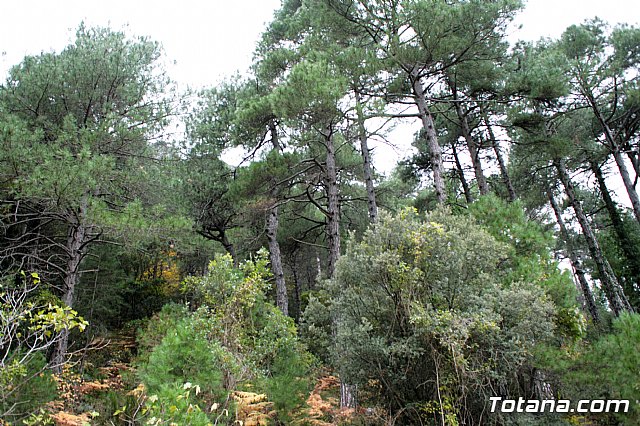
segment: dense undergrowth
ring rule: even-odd
[[[21,371],[2,370],[2,410],[17,402],[28,415],[4,417],[15,424],[230,425],[290,424],[294,425],[365,424],[511,424],[516,425],[631,424],[639,419],[636,403],[628,414],[548,415],[487,413],[488,398],[496,394],[511,398],[624,399],[640,397],[637,377],[640,316],[628,313],[612,321],[612,333],[604,333],[586,322],[575,308],[570,282],[551,260],[543,257],[544,233],[532,232],[524,216],[511,216],[508,229],[495,222],[485,209],[474,215],[455,215],[442,209],[425,217],[407,209],[396,216],[387,215],[360,240],[353,239],[339,263],[335,279],[325,282],[309,299],[300,329],[268,300],[270,272],[265,251],[235,267],[229,255],[216,256],[203,276],[191,276],[182,283],[182,301],[169,303],[148,319],[135,321],[116,334],[96,340],[55,378],[47,371],[43,355],[34,356]],[[339,379],[358,386],[359,410],[339,410]],[[18,376],[27,383],[19,393],[9,393]],[[520,265],[528,264],[524,277]]]

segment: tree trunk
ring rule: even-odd
[[[358,129],[361,151],[363,162],[363,170],[365,183],[367,194],[369,219],[371,223],[375,223],[377,219],[377,205],[372,176],[370,154],[368,146],[368,139],[366,131],[364,118],[362,109],[362,105],[359,90],[354,90],[356,102],[356,106],[358,125]]]
[[[278,207],[275,206],[268,210],[266,228],[270,257],[271,268],[276,285],[276,304],[285,315],[288,315],[288,301],[287,290],[281,258],[280,248],[277,239],[277,233],[279,225],[278,214]]]
[[[301,315],[302,314],[301,309],[301,300],[300,281],[297,268],[297,261],[295,258],[294,261],[291,265],[292,272],[294,283],[294,307],[295,305],[294,318],[296,324],[299,324]]]
[[[619,170],[633,209],[636,220],[640,223],[640,199],[630,176],[618,143],[616,142],[615,137],[606,120],[591,93],[584,91],[586,97],[596,117],[602,128],[606,140],[612,153]]]
[[[472,137],[467,115],[463,110],[461,104],[458,100],[457,90],[453,82],[449,79],[447,79],[451,91],[453,96],[454,105],[458,119],[460,123],[460,127],[461,133],[466,142],[470,155],[478,187],[481,195],[486,195],[489,193],[489,189],[479,156],[479,147],[473,139]]]
[[[591,255],[596,265],[604,291],[609,301],[609,304],[615,316],[619,316],[624,311],[632,311],[629,303],[625,296],[609,263],[604,256],[580,203],[576,196],[574,187],[566,168],[564,160],[557,158],[554,161],[554,165],[558,171],[558,175],[573,208],[586,240]]]
[[[327,273],[329,279],[334,275],[336,263],[340,255],[339,217],[340,218],[338,193],[339,193],[337,178],[336,159],[335,148],[333,138],[333,130],[329,127],[325,135],[326,159],[326,168],[325,185],[327,193],[328,202],[327,207],[327,231],[329,250]]]
[[[270,195],[274,204],[267,212],[266,230],[270,255],[271,268],[276,285],[276,304],[286,316],[288,314],[288,299],[287,290],[282,263],[280,248],[277,239],[277,234],[279,226],[278,207],[276,203],[277,197],[277,189],[274,183],[274,187],[270,191]],[[276,124],[272,121],[269,125],[273,150],[279,152],[280,148]]]
[[[547,194],[558,224],[559,225],[561,238],[564,240],[566,249],[568,254],[581,290],[583,305],[587,310],[595,323],[599,323],[600,321],[597,307],[580,261],[575,251],[565,224],[562,218],[560,209],[552,193],[551,189],[547,189]]]
[[[630,176],[622,154],[616,147],[613,155],[628,194],[630,200],[632,205],[633,211],[637,221],[640,222],[640,199],[636,190],[635,189],[634,184]]]
[[[85,198],[79,213],[79,218],[76,223],[70,226],[66,245],[66,249],[68,257],[64,282],[64,292],[62,298],[62,302],[67,306],[71,308],[73,307],[74,296],[76,287],[80,280],[81,272],[79,268],[85,255],[85,244],[88,238],[88,230],[83,222],[86,215],[87,204]],[[52,369],[55,373],[61,373],[63,367],[66,362],[66,358],[68,347],[69,329],[63,329],[60,333],[52,355],[50,364]]]
[[[637,154],[638,153],[633,151],[633,147],[627,142],[624,148],[624,150],[632,165],[636,178],[634,181],[634,189],[637,182],[638,175],[640,175],[640,166],[638,162],[638,158]]]
[[[430,157],[430,162],[433,172],[434,184],[437,202],[442,205],[446,200],[445,186],[443,177],[444,172],[441,147],[440,147],[433,119],[427,104],[423,86],[422,87],[421,79],[416,70],[411,72],[411,82],[415,97],[416,104],[418,108],[426,138]]]
[[[327,151],[325,184],[328,198],[327,215],[328,218],[327,229],[329,248],[329,254],[327,272],[329,278],[333,278],[337,261],[340,255],[339,216],[339,204],[337,174],[335,152],[335,147],[333,141],[333,131],[329,126],[325,135],[325,146]],[[341,380],[341,407],[347,407],[354,408],[356,400],[355,395],[356,387]],[[338,325],[334,319],[334,332]]]
[[[634,278],[636,285],[640,285],[640,253],[636,250],[636,245],[631,239],[625,227],[616,205],[612,199],[608,190],[605,179],[599,166],[595,161],[590,162],[591,169],[596,177],[604,203],[612,223],[614,231],[618,237],[619,243],[623,253],[627,260],[628,267]]]
[[[238,268],[239,264],[239,260],[234,246],[229,240],[226,231],[220,231],[220,238],[219,240],[227,252],[232,258],[234,267]]]
[[[486,112],[482,109],[482,117],[485,124],[490,141],[498,162],[501,174],[502,179],[507,189],[510,203],[517,199],[517,195],[514,188],[509,176],[507,167],[501,152],[499,144],[496,138]]]
[[[456,165],[457,173],[460,181],[463,188],[464,193],[466,202],[470,204],[474,201],[469,185],[465,177],[463,168],[459,158],[456,146],[456,141],[454,140],[451,144],[455,163]]]

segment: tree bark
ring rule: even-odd
[[[576,196],[574,187],[566,168],[564,160],[556,158],[554,162],[558,175],[573,208],[586,240],[591,255],[596,265],[604,291],[607,297],[610,306],[615,316],[619,316],[624,311],[632,311],[627,299],[623,292],[609,263],[604,256],[580,203]]]
[[[444,172],[441,148],[439,144],[433,118],[428,107],[424,90],[419,74],[414,69],[410,76],[415,98],[416,104],[418,108],[426,138],[430,157],[430,162],[433,172],[434,184],[437,202],[442,205],[446,200],[444,180],[443,176]]]
[[[465,177],[463,168],[459,158],[456,146],[456,141],[454,140],[451,144],[455,163],[456,165],[457,173],[460,181],[463,188],[464,193],[466,202],[470,205],[474,200],[469,185]]]
[[[267,212],[266,228],[270,257],[271,268],[276,285],[276,304],[286,316],[289,314],[287,288],[282,264],[280,247],[277,238],[277,234],[279,226],[277,199],[277,189],[274,182],[274,187],[270,190],[270,195],[274,204]],[[280,152],[280,147],[277,130],[275,123],[273,121],[269,123],[269,128],[271,136],[272,149],[277,152]]]
[[[327,272],[328,278],[333,278],[336,264],[340,254],[340,246],[339,223],[340,218],[338,193],[339,193],[337,178],[336,157],[333,135],[333,131],[330,126],[325,135],[326,161],[326,165],[325,185],[327,193],[328,202],[327,207],[327,234],[328,238],[329,252]]]
[[[363,173],[367,194],[369,219],[371,223],[375,223],[377,220],[377,216],[378,212],[374,187],[372,176],[370,154],[368,146],[368,141],[362,107],[360,92],[356,89],[354,90],[356,102],[356,106],[358,125],[358,129],[361,151],[363,162]]]
[[[278,207],[275,206],[268,210],[266,229],[270,255],[271,268],[276,285],[276,304],[285,315],[289,315],[288,306],[288,301],[287,290],[281,258],[281,254],[279,244],[277,240],[277,233],[279,225],[278,214]]]
[[[85,245],[89,238],[89,232],[84,222],[86,217],[88,205],[88,195],[85,195],[81,201],[81,205],[77,213],[72,214],[73,218],[69,227],[66,248],[68,257],[64,279],[64,292],[62,298],[62,302],[67,306],[72,308],[75,294],[75,290],[80,280],[81,275],[80,266],[86,254]],[[51,357],[50,365],[53,371],[58,374],[62,372],[62,368],[66,362],[66,357],[68,349],[69,330],[65,328],[60,333],[55,347]]]
[[[294,315],[294,319],[297,325],[300,321],[301,311],[301,290],[300,281],[297,268],[297,260],[294,259],[294,261],[291,265],[292,272],[294,283],[294,308],[295,306]]]
[[[550,189],[548,189],[547,192],[550,204],[553,210],[560,229],[560,234],[565,243],[566,250],[574,270],[574,274],[578,281],[582,296],[581,298],[584,306],[587,310],[595,323],[599,323],[600,321],[597,307],[580,261],[571,242],[567,228],[561,215],[561,211]]]
[[[637,221],[640,222],[640,199],[636,190],[635,189],[634,184],[631,178],[626,165],[624,159],[620,150],[616,147],[613,153],[614,158],[619,170],[630,200],[631,202],[634,214]]]
[[[604,176],[600,167],[595,161],[590,161],[590,167],[596,177],[604,203],[612,223],[614,231],[618,238],[623,253],[627,260],[628,267],[634,278],[636,285],[640,285],[640,253],[635,249],[636,245],[631,239],[625,229],[625,227],[616,205],[612,199],[608,190]]]
[[[221,230],[220,234],[221,234],[220,240],[219,240],[227,252],[232,258],[234,267],[238,268],[239,264],[239,260],[234,246],[229,240],[226,232]]]
[[[482,117],[485,124],[490,141],[498,162],[501,174],[502,179],[507,189],[508,193],[509,201],[512,202],[517,199],[517,195],[510,178],[508,172],[506,164],[502,155],[498,141],[494,133],[488,117],[485,111],[482,109]]]
[[[619,145],[615,139],[614,135],[606,120],[591,93],[585,91],[584,93],[590,106],[602,128],[606,140],[612,153],[617,166],[619,170],[633,209],[636,220],[640,223],[640,199],[632,181]]]
[[[454,106],[460,125],[461,133],[466,142],[470,155],[478,187],[481,195],[486,195],[489,193],[489,189],[479,156],[479,147],[473,139],[471,133],[471,129],[469,125],[467,114],[463,110],[461,103],[459,102],[457,89],[454,83],[449,79],[447,79],[449,87],[453,96]]]

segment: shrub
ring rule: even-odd
[[[467,216],[454,216],[443,210],[427,215],[422,221],[413,210],[406,210],[394,217],[382,215],[379,224],[366,232],[361,242],[350,241],[344,256],[338,261],[335,278],[327,283],[335,329],[332,361],[345,381],[355,384],[396,413],[404,412],[404,421],[422,422],[428,418],[438,422],[478,423],[489,398],[497,392],[506,397],[517,397],[523,394],[522,385],[529,386],[528,380],[518,380],[529,371],[532,349],[537,344],[551,339],[554,327],[552,320],[554,307],[541,288],[534,283],[504,280],[508,272],[500,266],[510,251],[507,244],[499,242]],[[314,324],[314,311],[306,310],[305,317],[306,324]]]
[[[147,363],[140,367],[139,374],[146,387],[149,394],[158,393],[165,388],[186,383],[192,383],[199,386],[203,394],[214,402],[226,396],[223,387],[223,376],[220,359],[224,356],[224,349],[218,344],[207,341],[203,335],[194,328],[194,324],[191,319],[187,318],[179,321],[174,327],[168,329],[166,334],[161,343],[152,350]]]
[[[20,356],[16,356],[13,363],[0,369],[0,417],[12,424],[16,424],[22,419],[35,412],[46,403],[54,399],[57,394],[56,383],[47,367],[46,359],[43,354],[38,352],[29,357],[25,362],[19,363]]]
[[[266,252],[260,251],[255,261],[248,261],[235,268],[229,255],[216,257],[210,264],[207,274],[202,277],[192,277],[186,280],[186,288],[192,295],[193,302],[201,307],[194,314],[195,328],[206,335],[207,340],[224,348],[226,356],[218,360],[223,367],[225,387],[230,390],[249,385],[254,390],[265,392],[274,404],[280,419],[287,419],[290,412],[302,404],[301,394],[308,385],[310,368],[314,361],[299,340],[294,322],[266,299],[265,294],[268,290],[270,274]]]

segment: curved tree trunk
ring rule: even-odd
[[[595,323],[599,323],[600,321],[598,312],[592,292],[579,259],[573,247],[565,224],[561,214],[561,210],[558,205],[550,189],[548,189],[547,192],[550,204],[553,210],[560,229],[561,238],[564,240],[566,249],[581,291],[583,305],[587,310]]]
[[[488,117],[485,111],[482,109],[482,118],[485,124],[490,141],[498,162],[501,174],[502,179],[507,189],[510,203],[517,199],[517,195],[509,176],[507,167],[500,149],[499,143],[494,133]]]
[[[451,145],[455,163],[458,176],[462,186],[465,197],[466,202],[470,204],[474,201],[469,185],[464,174],[464,171],[457,152],[456,141],[452,141]]]
[[[452,94],[454,106],[460,125],[461,133],[466,142],[470,155],[478,187],[481,195],[487,195],[489,192],[488,184],[485,176],[483,170],[479,155],[480,151],[480,147],[472,137],[467,115],[463,109],[461,103],[459,102],[457,89],[454,83],[449,79],[447,79],[448,84]]]
[[[564,160],[556,158],[554,162],[558,175],[573,208],[586,240],[591,255],[596,265],[604,291],[607,297],[610,306],[615,316],[619,316],[624,311],[632,311],[627,299],[623,292],[609,263],[604,256],[580,203],[576,196],[574,187],[566,168]]]

